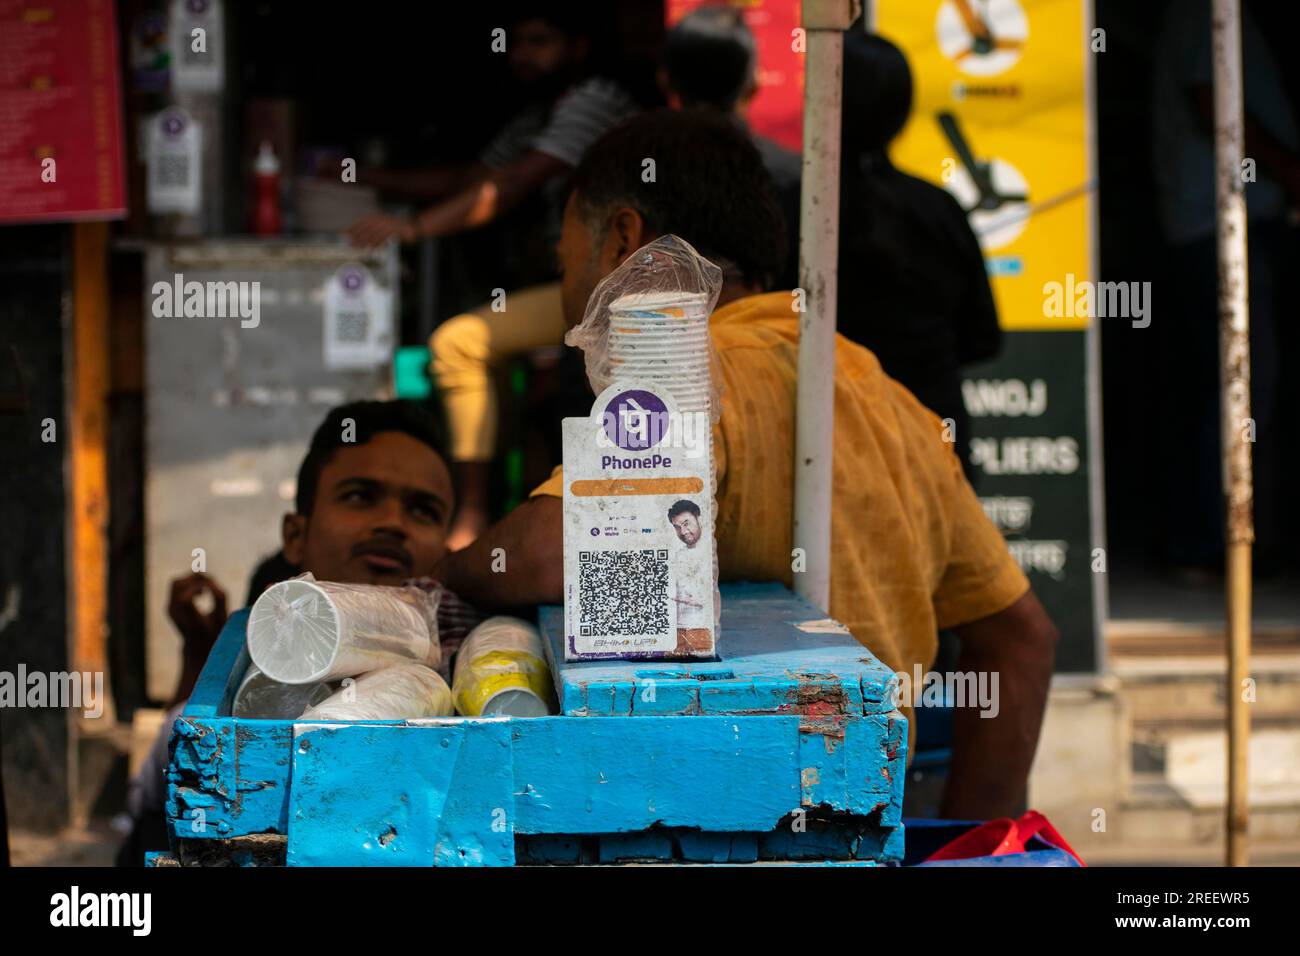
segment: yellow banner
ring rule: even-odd
[[[1090,301],[1092,196],[1089,170],[1088,71],[1092,43],[1084,0],[876,0],[876,31],[901,48],[911,64],[914,84],[913,111],[904,130],[891,147],[891,159],[900,169],[943,186],[962,204],[983,248],[1002,327],[1009,330],[1058,330],[1086,328]]]

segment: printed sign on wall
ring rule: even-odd
[[[0,223],[109,219],[121,218],[126,212],[121,101],[119,82],[115,6],[112,0],[0,0]]]
[[[1066,672],[1095,671],[1099,664],[1099,610],[1105,558],[1098,550],[1099,468],[1093,454],[1089,393],[1098,373],[1089,360],[1089,324],[1098,304],[1093,287],[1093,190],[1090,178],[1089,25],[1086,5],[1078,0],[878,0],[874,28],[904,51],[913,73],[914,101],[909,121],[891,147],[891,158],[900,169],[946,188],[962,206],[982,247],[1004,335],[999,357],[967,371],[962,392],[973,432],[969,453],[978,473],[975,491],[1062,633],[1056,668]]]

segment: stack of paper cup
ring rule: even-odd
[[[233,700],[231,714],[235,718],[278,719],[296,719],[308,708],[329,697],[335,690],[334,686],[326,681],[303,684],[287,684],[276,681],[267,676],[254,664],[250,664]]]
[[[682,413],[709,412],[711,407],[710,346],[706,295],[680,292],[634,294],[621,297],[610,304],[609,367],[612,380],[616,382],[640,381],[663,388],[672,395]]]
[[[447,716],[453,713],[451,692],[443,678],[425,665],[406,662],[394,664],[358,677],[354,682],[345,681],[343,687],[325,700],[308,709],[301,717],[307,720],[392,720]]]
[[[703,414],[708,443],[709,467],[708,491],[710,495],[716,494],[711,422],[713,387],[711,378],[708,297],[704,294],[681,292],[635,294],[621,297],[610,304],[609,369],[612,382],[643,382],[665,389],[675,400],[682,415]],[[715,630],[720,622],[721,601],[715,586]],[[714,551],[714,582],[718,580],[717,555]]]
[[[252,661],[267,677],[286,684],[308,684],[354,676],[398,662],[416,662],[436,668],[442,659],[436,631],[437,594],[429,594],[417,588],[355,585],[316,581],[306,575],[273,585],[260,596],[251,610],[247,631],[247,644]]]
[[[710,492],[713,493],[711,416],[713,410],[707,295],[681,292],[627,294],[610,304],[609,365],[611,380],[617,383],[643,382],[666,391],[673,397],[682,416],[703,415],[703,428],[707,435],[710,466]]]

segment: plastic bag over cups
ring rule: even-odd
[[[332,681],[371,671],[400,661],[413,661],[435,669],[442,663],[437,624],[438,592],[429,593],[417,587],[398,587],[318,581],[309,573],[275,585],[265,591],[253,605],[248,623],[247,644],[253,663],[267,676],[282,683],[299,684]]]
[[[641,247],[598,284],[589,299],[582,322],[566,334],[565,343],[583,350],[588,380],[596,396],[613,382],[638,378],[666,386],[680,405],[703,409],[705,404],[715,425],[720,415],[721,383],[717,356],[707,333],[707,323],[719,296],[723,281],[722,270],[678,236],[668,234]],[[654,374],[659,367],[674,373]]]

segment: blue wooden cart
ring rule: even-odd
[[[561,715],[543,718],[446,718],[398,721],[330,722],[234,719],[229,704],[248,661],[244,640],[247,610],[231,616],[173,733],[166,804],[172,853],[154,863],[258,865],[437,865],[820,862],[873,864],[902,860],[902,803],[907,740],[906,721],[892,704],[892,673],[834,621],[778,584],[723,586],[722,659],[711,662],[562,662],[562,610],[544,607],[539,622],[550,651]]]

